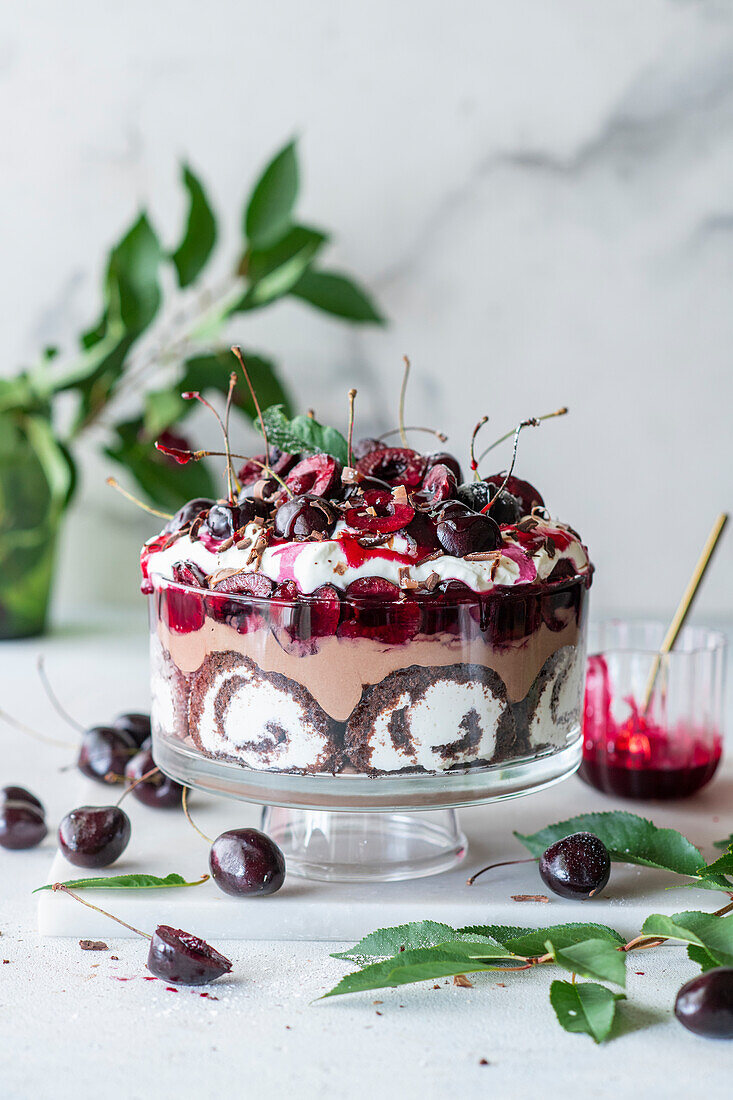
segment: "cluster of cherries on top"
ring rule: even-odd
[[[545,506],[541,495],[528,481],[502,475],[464,482],[457,458],[445,452],[423,454],[406,447],[389,447],[375,439],[363,439],[353,447],[354,465],[346,469],[331,455],[320,454],[304,457],[270,448],[270,453],[246,461],[237,474],[242,487],[236,500],[215,502],[201,497],[187,502],[167,524],[161,539],[190,532],[193,537],[212,540],[215,545],[242,539],[246,526],[258,521],[266,546],[286,541],[317,541],[330,537],[340,519],[350,540],[365,548],[382,546],[398,533],[406,541],[410,559],[416,562],[437,553],[460,558],[502,548],[502,529],[516,524],[536,508]],[[296,595],[291,581],[279,586],[259,572],[228,577],[212,586],[215,590],[240,595],[291,598]],[[346,596],[395,598],[400,595],[398,587],[380,578],[360,578]],[[208,587],[206,575],[194,562],[180,561],[172,567],[175,581],[197,587]]]

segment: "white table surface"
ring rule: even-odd
[[[328,955],[341,946],[325,942],[215,941],[234,962],[234,975],[207,988],[168,990],[162,982],[143,980],[146,944],[116,937],[111,922],[105,936],[110,952],[83,952],[74,939],[40,937],[36,931],[36,900],[30,891],[46,878],[54,845],[53,826],[75,802],[79,787],[76,772],[58,770],[74,759],[74,736],[53,713],[39,686],[34,660],[41,651],[60,695],[82,723],[101,723],[121,710],[148,709],[145,624],[142,606],[137,616],[88,616],[41,640],[0,644],[0,706],[56,737],[69,737],[70,749],[48,747],[2,727],[0,785],[17,782],[34,790],[46,804],[52,831],[42,847],[27,853],[0,852],[0,1095],[3,1100],[84,1097],[262,1097],[270,1090],[299,1098],[501,1096],[683,1097],[687,1100],[704,1086],[706,1097],[729,1096],[733,1045],[700,1040],[682,1029],[670,1015],[675,992],[696,970],[680,948],[644,952],[630,958],[626,1018],[632,1030],[599,1048],[587,1037],[566,1034],[557,1024],[547,998],[552,971],[475,976],[473,989],[455,988],[450,981],[360,995],[313,1004],[349,967]],[[721,837],[733,830],[733,767],[728,765],[705,792],[684,804],[684,832],[698,819],[707,837],[712,819]],[[504,805],[497,845],[511,846],[512,807],[530,806],[528,800]],[[523,906],[515,923],[549,924],[548,906]],[[676,891],[670,894],[669,911],[708,905]],[[668,809],[627,805],[666,824],[675,819]],[[532,817],[543,823],[542,804],[551,792],[532,796]],[[486,807],[487,826],[496,829],[496,807]],[[600,796],[587,804],[610,809],[613,804]],[[575,919],[593,919],[590,909],[582,908]],[[566,783],[570,797],[578,780]],[[487,892],[487,922],[493,918]]]

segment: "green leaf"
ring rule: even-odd
[[[587,831],[597,836],[607,847],[612,860],[672,871],[680,874],[695,877],[704,865],[704,861],[698,849],[686,838],[674,829],[657,827],[651,821],[624,811],[584,814],[550,826],[532,835],[514,834],[532,855],[539,857],[549,845],[578,831]]]
[[[596,1043],[603,1042],[609,1035],[613,1023],[617,1001],[625,998],[624,994],[615,993],[596,983],[571,983],[557,980],[552,982],[550,989],[550,1001],[560,1024],[568,1032],[589,1034]]]
[[[137,335],[146,329],[158,312],[161,300],[161,292],[158,278],[162,252],[158,239],[145,213],[142,214],[111,253],[107,275],[108,284],[119,298],[119,315],[126,331]]]
[[[288,230],[299,187],[299,176],[295,141],[290,141],[270,162],[255,185],[245,213],[245,233],[253,248],[267,248],[281,238]]]
[[[589,939],[574,945],[559,949],[548,939],[546,946],[547,951],[552,953],[557,964],[584,977],[604,981],[609,981],[625,988],[626,980],[626,954],[606,939]]]
[[[700,870],[699,874],[705,877],[710,877],[733,874],[733,851],[727,851],[726,853]]]
[[[514,953],[530,957],[542,955],[546,949],[546,941],[550,940],[556,950],[569,948],[590,939],[603,941],[613,946],[621,946],[626,942],[619,933],[607,926],[593,923],[567,923],[528,931],[517,936],[505,940],[501,937],[501,942]]]
[[[182,289],[193,283],[206,264],[216,243],[217,235],[216,219],[201,182],[187,165],[183,165],[183,182],[189,197],[189,206],[185,232],[180,244],[171,257],[177,271],[179,285]]]
[[[442,945],[405,951],[381,962],[376,962],[346,976],[330,991],[323,996],[328,997],[380,988],[400,986],[414,982],[467,973],[497,970],[496,964],[484,960],[493,959],[509,959],[514,957],[500,947],[493,948],[489,945],[452,941]]]
[[[367,293],[348,276],[334,272],[307,270],[290,291],[293,295],[328,313],[356,323],[371,323],[384,324],[384,319],[379,313]]]
[[[161,433],[175,424],[186,416],[190,409],[192,403],[184,400],[177,390],[162,390],[147,392],[144,399],[144,433],[151,440],[155,440]]]
[[[146,437],[142,418],[115,425],[116,438],[114,443],[105,449],[106,454],[127,469],[150,500],[165,509],[174,511],[186,500],[196,497],[216,497],[219,493],[210,472],[203,462],[191,462],[185,465],[178,464],[161,454]]]
[[[712,957],[708,951],[698,945],[690,944],[687,948],[687,953],[690,960],[701,966],[703,972],[716,968],[720,965],[716,959]]]
[[[210,876],[206,874],[201,879],[187,882],[181,874],[171,873],[163,878],[148,874],[129,874],[117,876],[85,878],[67,881],[57,884],[47,884],[34,890],[33,893],[53,889],[54,885],[59,885],[74,889],[149,889],[197,886],[208,880]]]
[[[733,915],[723,916],[696,911],[687,911],[670,916],[663,914],[653,914],[646,919],[642,928],[643,935],[660,936],[676,939],[703,948],[723,966],[733,966]]]
[[[48,420],[40,416],[28,416],[24,424],[28,439],[42,467],[49,489],[53,506],[56,510],[61,511],[69,501],[73,490],[75,478],[75,467],[68,450],[59,443]]]
[[[335,429],[322,425],[312,417],[300,415],[288,420],[282,405],[276,405],[265,409],[263,415],[269,441],[284,451],[308,454],[322,453],[330,455],[345,465],[347,461],[348,450],[345,438]]]
[[[729,836],[723,839],[713,842],[713,846],[716,848],[726,850],[733,847],[733,834],[730,834]]]
[[[464,936],[448,925],[427,920],[377,930],[369,934],[347,951],[335,953],[331,957],[356,961],[360,963],[364,960],[390,957],[407,950],[426,948],[444,944],[449,941],[462,940],[469,942],[485,942],[491,946],[500,947],[501,943],[491,937],[480,934]]]
[[[176,388],[177,392],[192,390],[203,392],[214,390],[224,395],[228,392],[230,373],[239,367],[230,352],[220,352],[193,357],[185,362],[182,376]],[[291,401],[272,361],[257,354],[244,351],[243,355],[249,375],[261,406],[278,405],[288,415],[291,410]],[[249,390],[242,378],[234,393],[234,406],[255,422],[257,414]],[[189,412],[193,407],[193,402],[186,402]]]
[[[282,239],[269,249],[251,251],[246,258],[246,274],[251,286],[241,301],[234,309],[238,311],[260,307],[288,293],[301,277],[315,256],[328,239],[323,232],[303,226],[294,226]]]

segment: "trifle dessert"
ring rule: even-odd
[[[481,476],[471,448],[472,477],[465,481],[457,458],[446,452],[423,453],[409,446],[368,438],[353,445],[331,429],[313,432],[296,417],[284,439],[303,441],[302,450],[282,449],[283,435],[272,430],[286,418],[280,411],[261,420],[269,449],[232,467],[229,493],[220,500],[197,499],[187,502],[142,550],[143,587],[151,601],[152,719],[155,738],[180,742],[209,758],[250,769],[302,774],[385,776],[463,772],[556,753],[579,741],[584,672],[586,607],[593,569],[579,536],[569,526],[551,518],[539,490],[511,473]]]

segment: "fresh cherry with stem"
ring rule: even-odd
[[[129,790],[138,801],[152,808],[160,809],[181,808],[182,802],[183,786],[167,776],[156,766],[150,749],[141,749],[128,763],[125,769],[125,778],[132,783]]]
[[[235,897],[249,897],[266,896],[276,892],[283,886],[286,871],[285,860],[282,852],[272,839],[260,831],[253,828],[227,830],[214,840],[204,834],[193,821],[188,810],[186,788],[183,795],[183,809],[189,823],[194,829],[210,846],[209,864],[213,880],[222,892]]]
[[[190,933],[164,925],[158,925],[153,935],[141,930],[82,898],[67,886],[56,882],[52,887],[53,892],[62,891],[80,903],[112,920],[150,942],[146,968],[155,976],[166,981],[184,985],[200,985],[207,984],[232,971],[231,961],[200,938]]]

